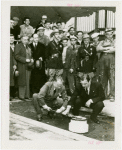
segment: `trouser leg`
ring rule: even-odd
[[[25,97],[26,86],[19,86],[19,98],[20,98],[24,99]]]
[[[42,114],[42,112],[41,108],[39,104],[38,97],[37,98],[38,94],[36,93],[34,94],[33,95],[33,104],[35,109],[37,113],[38,114]]]
[[[92,114],[91,115],[91,119],[96,119],[98,114],[101,112],[104,106],[104,105],[103,101],[100,101],[94,104],[91,104],[90,108],[94,109],[93,110]]]
[[[15,87],[14,86],[10,86],[10,97],[14,97],[15,95]]]
[[[113,64],[111,64],[109,73],[109,77],[110,89],[110,95],[114,97],[115,97],[115,65]]]
[[[79,114],[79,109],[81,108],[82,104],[80,98],[79,98],[75,100],[73,106],[73,112],[72,110],[73,114],[74,115],[78,116]]]
[[[25,96],[26,98],[30,98],[30,79],[31,71],[26,70],[26,89]]]
[[[69,72],[67,77],[68,77],[69,90],[70,88],[71,96],[74,92],[75,88],[75,84],[74,75],[70,73]]]

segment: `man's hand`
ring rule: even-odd
[[[30,62],[30,59],[26,59],[26,62]]]
[[[34,61],[32,58],[31,60],[32,64]]]
[[[14,70],[18,68],[17,67],[15,64],[13,67]]]
[[[73,71],[73,69],[72,69],[69,70],[71,74]]]
[[[40,56],[39,60],[43,61],[43,58],[41,57]]]
[[[46,105],[45,105],[42,107],[48,111],[51,111],[52,109]]]
[[[64,111],[65,109],[66,108],[62,106],[61,108],[56,110],[56,113],[60,113]]]
[[[88,107],[90,107],[91,103],[93,103],[92,99],[89,99],[86,103],[85,105]]]

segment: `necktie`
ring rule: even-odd
[[[73,50],[75,50],[75,46],[73,44]]]
[[[54,89],[54,96],[56,93],[56,89]]]
[[[86,94],[88,94],[88,89],[86,87],[85,92],[86,90]]]

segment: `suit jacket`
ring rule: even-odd
[[[52,69],[63,69],[62,57],[63,45],[61,43],[57,44],[54,40],[50,42],[47,47],[46,50],[47,65],[47,68]],[[59,56],[58,57],[54,57],[55,54]]]
[[[97,82],[91,82],[89,95],[87,94],[85,90],[80,83],[79,85],[78,85],[75,90],[74,93],[71,98],[69,102],[69,105],[73,105],[74,101],[78,98],[76,97],[79,97],[83,105],[85,106],[85,103],[90,99],[94,100],[93,101],[93,103],[95,103],[99,101],[103,101],[105,98],[105,96],[103,88],[101,84]]]
[[[18,81],[18,85],[21,86],[25,86],[26,84],[26,71],[28,68],[28,66],[26,62],[26,50],[23,44],[21,42],[19,45],[18,43],[15,47],[14,55],[15,59],[17,62],[17,67],[19,72]],[[29,46],[28,48],[30,48]]]
[[[67,49],[66,54],[65,63],[63,64],[63,68],[66,69],[71,69],[72,68],[71,64],[72,60],[72,54],[73,50],[71,46],[70,45]]]
[[[31,73],[31,82],[32,86],[36,86],[41,87],[42,83],[43,83],[42,80],[42,76],[46,76],[45,73],[45,45],[39,42],[38,41],[37,47],[36,45],[36,49],[33,45],[33,43],[30,44],[31,49],[32,53],[32,56],[34,60],[34,67]],[[43,60],[41,62],[40,68],[37,68],[36,65],[36,61],[39,60],[39,59],[41,56]]]
[[[54,92],[54,87],[53,82],[46,82],[48,83],[44,83],[46,84],[41,88],[39,93],[38,94],[38,98],[42,106],[46,104],[46,102],[53,102],[58,96],[62,96],[62,98],[64,101],[67,100],[67,96],[65,88],[62,84],[62,87],[61,88],[56,90],[55,95]]]

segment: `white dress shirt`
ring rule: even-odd
[[[66,55],[67,50],[68,46],[67,46],[63,48],[62,59],[63,63],[65,63]]]

